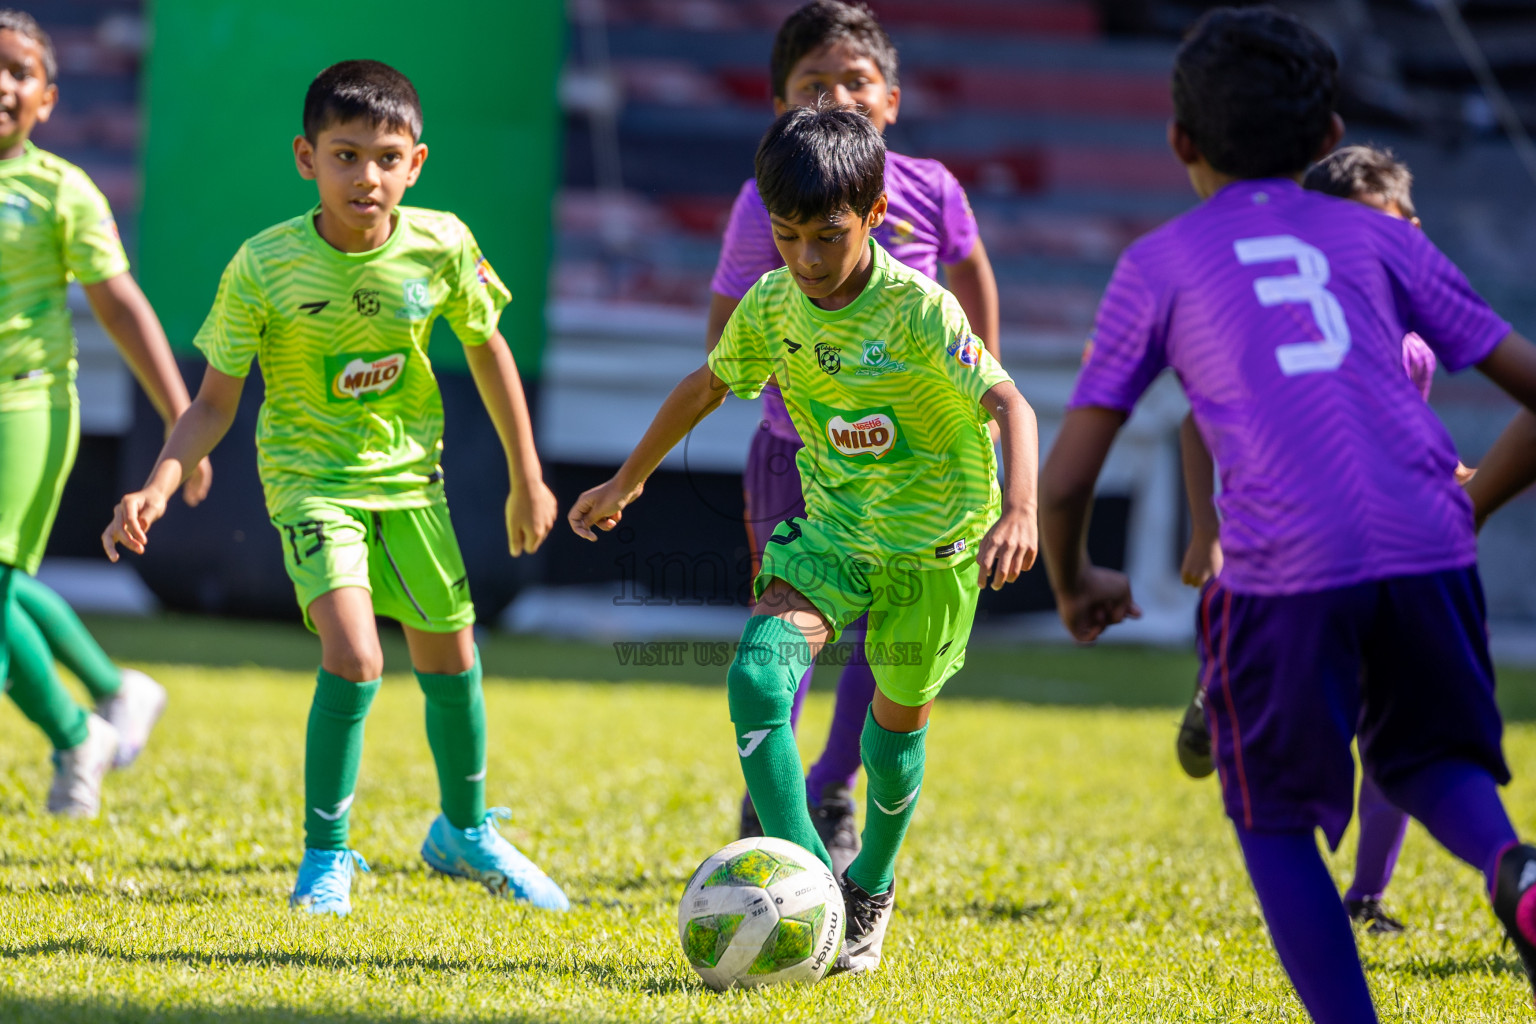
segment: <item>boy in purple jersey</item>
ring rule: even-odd
[[[1343,898],[1351,918],[1375,935],[1402,932],[1404,925],[1384,911],[1381,901],[1406,835],[1408,816],[1390,803],[1368,775],[1362,778],[1358,800],[1359,833],[1353,879]],[[1388,151],[1358,145],[1338,149],[1309,170],[1302,184],[1308,189],[1359,202],[1420,227],[1411,198],[1412,173]],[[1212,499],[1213,464],[1191,416],[1186,416],[1180,430],[1180,445],[1193,533],[1180,570],[1184,583],[1201,588],[1220,573],[1222,561],[1218,518]],[[1211,734],[1206,721],[1203,689],[1197,689],[1179,730],[1177,750],[1181,767],[1194,778],[1203,778],[1216,770],[1211,755]],[[1418,335],[1411,332],[1403,337],[1402,368],[1426,402],[1429,398],[1436,361],[1434,353]],[[1458,463],[1458,481],[1471,473]]]
[[[1452,372],[1474,365],[1528,407],[1536,407],[1536,349],[1485,305],[1454,266],[1412,226],[1354,203],[1301,189],[1305,168],[1338,143],[1337,60],[1324,41],[1299,21],[1268,7],[1211,11],[1198,22],[1175,58],[1170,142],[1204,203],[1137,241],[1123,254],[1104,297],[1081,375],[1042,477],[1042,545],[1061,617],[1075,639],[1091,642],[1108,626],[1139,614],[1125,575],[1091,565],[1083,541],[1094,485],[1114,437],[1142,392],[1165,366],[1176,371],[1221,475],[1223,571],[1200,600],[1200,651],[1210,722],[1225,803],[1279,956],[1309,1013],[1323,1024],[1376,1022],[1347,913],[1316,845],[1315,828],[1337,845],[1354,804],[1351,742],[1358,731],[1364,767],[1392,803],[1413,815],[1451,852],[1484,872],[1494,908],[1530,974],[1536,971],[1536,847],[1519,844],[1497,790],[1507,780],[1469,502],[1455,482],[1451,439],[1401,369],[1403,334],[1416,330]]]
[[[770,62],[776,116],[795,106],[814,106],[823,95],[858,107],[881,132],[897,118],[900,99],[895,48],[872,12],[862,4],[815,0],[792,12],[777,33]],[[998,300],[994,277],[963,189],[942,163],[887,152],[884,178],[890,212],[872,234],[899,261],[934,279],[944,263],[949,287],[993,356],[997,358]],[[807,777],[807,792],[817,830],[840,873],[860,850],[851,792],[860,767],[859,738],[876,683],[863,652],[867,623],[862,619],[844,632],[843,640],[854,653],[841,673],[827,745]],[[763,419],[751,445],[743,477],[746,526],[756,572],[766,541],[780,522],[806,513],[796,456],[803,446],[775,385],[763,392]],[[734,202],[712,284],[706,343],[712,352],[741,299],[762,275],[783,265],[755,179],[747,179]],[[743,797],[740,836],[762,835],[761,825],[749,797]],[[790,723],[796,725],[813,670],[808,669],[797,690]]]

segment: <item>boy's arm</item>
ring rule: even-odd
[[[231,376],[209,367],[197,396],[177,420],[143,488],[124,496],[116,507],[113,520],[101,537],[110,561],[118,561],[116,546],[119,542],[136,553],[144,553],[149,527],[163,516],[169,497],[207,456],[227,432],[237,412],[245,378]]]
[[[1186,493],[1191,515],[1191,539],[1181,567],[1181,579],[1185,584],[1198,587],[1221,571],[1223,559],[1219,538],[1220,524],[1214,505],[1214,463],[1194,423],[1192,414],[1186,414],[1180,428],[1179,441]]]
[[[982,242],[978,236],[968,256],[946,267],[947,287],[955,295],[970,324],[981,334],[984,345],[995,359],[1001,359],[998,335],[1000,331],[999,299],[995,275]]]
[[[588,540],[596,541],[593,525],[606,532],[615,528],[622,517],[622,510],[640,496],[645,482],[662,460],[703,418],[720,406],[727,392],[726,385],[706,364],[685,377],[668,396],[645,433],[623,465],[611,479],[583,493],[568,513],[568,521],[574,532]]]
[[[164,422],[167,435],[190,403],[188,393],[161,325],[152,307],[130,273],[121,273],[107,279],[83,286],[95,315],[114,342],[131,370]],[[212,467],[204,458],[187,482],[183,496],[188,505],[195,506],[205,498],[211,485]]]
[[[993,386],[982,396],[981,403],[999,425],[1005,489],[1000,516],[981,541],[978,548],[979,586],[986,587],[990,575],[992,589],[999,589],[1033,567],[1038,549],[1037,500],[1038,459],[1038,426],[1033,410],[1011,381],[1003,381]]]
[[[1095,484],[1116,434],[1127,417],[1118,410],[1093,406],[1069,409],[1041,474],[1040,490],[1042,547],[1059,614],[1070,633],[1080,642],[1091,642],[1110,625],[1142,614],[1131,595],[1129,581],[1123,574],[1091,565],[1086,550],[1087,530]]]
[[[543,481],[541,466],[534,443],[530,414],[515,362],[503,336],[496,330],[484,344],[463,346],[469,367],[482,400],[499,436],[506,457],[511,490],[504,509],[510,554],[515,556],[536,551],[552,527],[558,513],[557,500]]]
[[[1463,484],[1473,504],[1476,525],[1480,530],[1487,517],[1536,480],[1536,415],[1528,409],[1520,409],[1481,461],[1475,474]]]

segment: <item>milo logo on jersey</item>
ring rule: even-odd
[[[407,362],[407,352],[384,353],[370,353],[326,356],[325,369],[329,382],[328,399],[335,402],[376,400],[391,391],[401,381]]]
[[[824,435],[834,451],[846,458],[884,464],[909,458],[911,452],[893,409],[886,405],[854,411],[840,410],[812,400],[812,411],[823,425]]]

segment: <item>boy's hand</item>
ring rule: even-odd
[[[1194,587],[1200,587],[1207,581],[1220,573],[1224,563],[1224,558],[1218,535],[1207,536],[1197,531],[1192,538],[1181,565],[1181,579],[1184,584]]]
[[[1072,591],[1057,591],[1056,600],[1059,614],[1070,634],[1080,643],[1091,643],[1108,627],[1129,618],[1140,618],[1141,610],[1132,597],[1129,580],[1126,574],[1087,564]]]
[[[1004,512],[982,539],[977,549],[977,563],[979,570],[979,587],[986,588],[990,584],[992,589],[999,590],[1006,583],[1011,583],[1033,566],[1038,552],[1038,532],[1034,517],[1025,512]]]
[[[615,477],[589,490],[580,496],[568,514],[568,522],[576,534],[590,541],[598,540],[591,527],[607,532],[615,529],[622,517],[622,510],[639,497],[643,491],[643,484],[630,490],[623,488]]]
[[[143,490],[127,494],[115,507],[113,520],[102,536],[103,546],[110,561],[115,562],[120,558],[116,546],[119,542],[136,554],[143,554],[147,543],[147,533],[151,525],[165,514],[166,498],[153,490]]]
[[[537,550],[552,528],[558,513],[558,503],[553,493],[541,479],[528,485],[514,486],[507,500],[505,511],[510,554],[514,557]]]
[[[201,460],[192,476],[183,484],[182,493],[185,503],[190,507],[194,507],[201,503],[207,496],[211,488],[213,473],[210,460],[206,457]]]

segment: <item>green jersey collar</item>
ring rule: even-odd
[[[23,142],[24,150],[22,154],[16,157],[0,160],[0,176],[12,175],[30,169],[41,151],[29,139]]]
[[[797,286],[796,291],[803,308],[815,319],[829,323],[838,322],[857,315],[872,301],[872,297],[884,286],[889,256],[871,234],[868,243],[872,250],[872,264],[870,277],[860,294],[850,303],[841,309],[830,311],[818,307]]]
[[[348,253],[335,248],[319,234],[314,218],[321,212],[321,207],[318,203],[304,217],[307,236],[317,247],[339,260],[352,263],[365,262],[382,257],[390,253],[403,233],[407,214],[404,206],[397,206],[394,212],[394,225],[389,237],[381,246],[359,253]]]

